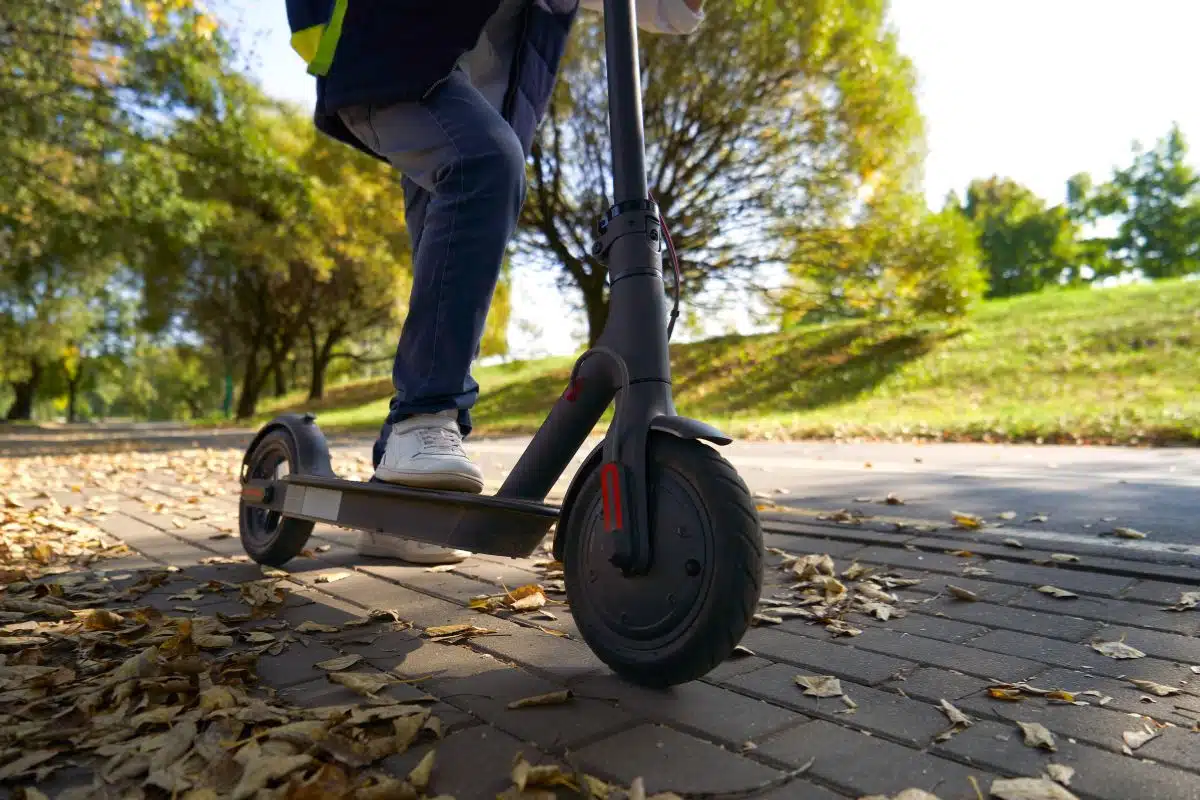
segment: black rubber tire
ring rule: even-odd
[[[259,507],[249,506],[242,500],[239,505],[239,529],[243,549],[256,563],[280,568],[301,552],[308,540],[314,527],[313,521],[290,518]],[[247,473],[248,477],[267,478],[275,474],[276,465],[286,462],[289,474],[298,472],[298,459],[293,440],[286,430],[276,429],[267,434],[257,445],[251,455]]]
[[[703,546],[706,557],[698,573],[701,581],[686,611],[675,611],[675,595],[671,594],[671,613],[689,613],[688,619],[665,622],[666,632],[650,641],[636,639],[606,617],[603,581],[620,590],[622,585],[611,581],[651,581],[637,590],[651,593],[670,591],[679,565],[657,557],[648,576],[626,578],[603,558],[601,496],[599,468],[586,477],[568,518],[564,554],[564,574],[572,613],[583,638],[600,659],[621,676],[644,686],[665,687],[698,679],[726,660],[747,631],[759,600],[763,578],[763,545],[760,521],[750,492],[733,467],[713,447],[667,434],[653,433],[649,442],[648,475],[651,499],[651,524],[657,532],[656,542],[664,541],[661,515],[669,513],[670,503],[687,503],[704,536]],[[606,570],[600,582],[594,574]],[[654,583],[657,574],[667,576]]]

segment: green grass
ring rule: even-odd
[[[1175,281],[1102,290],[1066,290],[985,303],[970,318],[949,324],[914,326],[861,322],[841,322],[758,336],[728,336],[672,348],[679,413],[703,418],[737,436],[750,438],[863,437],[957,440],[1137,443],[1200,442],[1200,281]],[[573,358],[554,359],[481,368],[476,375],[484,390],[474,413],[480,434],[532,432],[567,382]],[[386,413],[391,388],[388,379],[333,386],[321,403],[306,403],[301,395],[263,403],[263,419],[282,410],[314,410],[326,430],[375,430]]]

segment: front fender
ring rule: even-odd
[[[332,469],[327,441],[319,428],[315,423],[315,417],[311,414],[286,413],[274,418],[258,432],[248,447],[243,459],[242,476],[243,480],[253,454],[261,441],[272,431],[281,429],[287,432],[294,445],[294,451],[298,460],[296,471],[301,474],[336,477]]]
[[[555,560],[562,561],[565,544],[565,532],[568,528],[568,519],[582,485],[593,470],[597,469],[603,460],[603,442],[594,448],[574,475],[565,494],[555,532],[553,551]],[[671,415],[661,415],[651,420],[648,426],[650,430],[673,435],[685,439],[703,440],[718,445],[728,445],[733,439],[711,425],[694,419]]]

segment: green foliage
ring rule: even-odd
[[[802,232],[794,242],[790,272],[794,281],[775,299],[785,327],[808,321],[841,317],[867,317],[875,319],[907,319],[918,316],[956,316],[965,313],[982,294],[986,284],[973,228],[951,205],[939,213],[928,212],[918,195],[888,195],[878,198],[855,225]]]
[[[1127,269],[1135,269],[1152,278],[1186,275],[1200,270],[1200,175],[1186,162],[1187,144],[1177,125],[1151,149],[1143,152],[1135,146],[1135,157],[1131,166],[1115,171],[1107,196],[1100,198],[1101,210],[1121,216],[1120,228],[1111,245],[1115,256]]]
[[[777,334],[725,337],[672,347],[679,413],[707,419],[733,435],[744,437],[864,436],[999,441],[1200,442],[1200,404],[1195,391],[1195,377],[1200,371],[1200,281],[1163,281],[1153,284],[1104,289],[1070,288],[984,302],[966,320],[908,325],[859,319],[801,326]],[[569,377],[572,358],[491,366],[477,375],[484,389],[476,415],[481,434],[530,433],[540,424],[548,404]],[[378,381],[331,389],[320,418],[324,427],[374,430],[386,408],[391,384]]]
[[[842,218],[861,196],[889,187],[912,188],[920,175],[921,125],[913,90],[915,80],[911,64],[898,51],[894,34],[885,27],[886,3],[881,0],[822,0],[818,2],[744,2],[707,4],[704,27],[686,40],[668,36],[641,36],[649,185],[670,225],[681,258],[684,291],[692,296],[714,280],[750,280],[762,266],[785,258],[790,238],[799,228],[822,227]],[[560,286],[580,294],[594,341],[607,314],[606,270],[589,252],[595,219],[608,205],[610,163],[602,22],[591,15],[581,17],[546,121],[535,144],[530,189],[520,240],[524,249],[561,268]]]
[[[1078,269],[1082,255],[1078,240],[1078,229],[1067,208],[1061,206],[1050,208],[1030,190],[1011,180],[993,177],[986,180],[976,180],[969,185],[962,213],[976,226],[985,267],[989,276],[988,297],[1003,297],[1038,291],[1066,280],[1079,280]]]

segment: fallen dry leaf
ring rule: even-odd
[[[319,574],[314,577],[313,582],[317,584],[323,584],[335,582],[350,577],[353,573],[346,571],[339,572]]]
[[[420,792],[424,792],[428,787],[431,778],[435,760],[435,750],[430,750],[412,770],[408,776],[408,782]]]
[[[1148,680],[1138,679],[1129,679],[1129,682],[1142,690],[1161,697],[1171,696],[1180,693],[1181,689],[1176,687],[1163,684]]]
[[[1200,591],[1194,591],[1190,592],[1182,592],[1180,599],[1176,604],[1167,609],[1173,611],[1184,611],[1193,609],[1200,605]]]
[[[827,675],[811,676],[797,675],[794,679],[796,684],[804,688],[803,694],[820,698],[837,697],[843,694],[840,682],[836,677]]]
[[[947,584],[946,589],[951,595],[957,599],[972,602],[978,601],[979,597],[976,593],[954,585]]]
[[[952,511],[951,515],[956,527],[969,530],[974,530],[982,528],[985,524],[984,519],[976,515],[963,512]]]
[[[559,705],[564,704],[571,700],[574,694],[569,690],[561,690],[540,695],[533,696],[517,700],[509,703],[506,708],[513,709],[517,709],[541,706]]]
[[[1075,555],[1062,553],[1052,553],[1050,557],[1054,561],[1062,563],[1071,563],[1080,562],[1080,557]]]
[[[306,620],[296,627],[296,631],[302,633],[331,633],[340,631],[340,627],[313,622],[310,620]]]
[[[1132,750],[1136,750],[1147,742],[1156,737],[1159,731],[1146,727],[1141,730],[1135,731],[1126,731],[1122,733],[1122,737],[1124,744]]]
[[[1113,659],[1132,659],[1145,657],[1145,653],[1124,643],[1123,641],[1110,641],[1106,642],[1092,642],[1091,647],[1098,652]]]
[[[940,708],[952,724],[958,726],[968,727],[974,723],[971,718],[945,699],[940,699],[939,704]]]
[[[1064,786],[1068,786],[1074,775],[1075,769],[1069,766],[1056,763],[1048,763],[1045,768],[1047,776],[1052,780]]]
[[[374,695],[393,683],[393,679],[383,673],[353,672],[332,672],[327,675],[329,681],[343,686],[358,694],[368,696]]]
[[[1050,585],[1044,585],[1037,588],[1037,591],[1062,599],[1069,599],[1079,597],[1076,593]]]
[[[1019,549],[1023,549],[1024,547],[1023,543],[1016,539],[1012,538],[1007,538],[1002,541],[1003,545],[1010,547]]]
[[[1017,516],[1015,511],[1005,511],[1000,513],[996,516],[1000,519],[1005,520],[1012,520]]]
[[[1015,779],[998,779],[993,781],[989,790],[991,795],[999,800],[1078,800],[1077,796],[1058,784],[1050,780],[1042,778],[1017,778]]]
[[[1057,746],[1051,732],[1039,723],[1030,723],[1017,721],[1017,725],[1021,728],[1024,736],[1024,743],[1028,746],[1041,748],[1053,752],[1057,751]]]
[[[1125,527],[1115,527],[1112,532],[1115,535],[1120,538],[1138,540],[1147,538],[1147,534],[1136,529]]]
[[[348,669],[362,661],[363,657],[358,654],[347,654],[316,663],[314,666],[323,670],[334,672]]]

